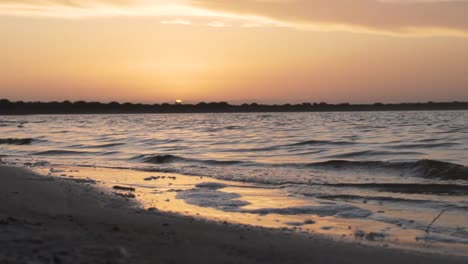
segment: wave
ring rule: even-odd
[[[428,194],[451,195],[468,195],[468,185],[455,184],[451,184],[411,183],[346,183],[339,183],[335,184],[320,184],[328,187],[351,188],[371,189],[379,191],[413,194]]]
[[[371,171],[380,170],[384,170],[396,172],[403,176],[407,175],[428,178],[434,178],[458,180],[468,180],[468,167],[462,165],[446,162],[434,160],[423,159],[423,160],[403,162],[370,161],[358,161],[336,160],[308,164],[309,167],[313,167],[329,169],[366,169]]]
[[[32,144],[36,140],[32,138],[3,138],[5,139],[0,139],[0,144],[13,145],[28,145]]]
[[[387,146],[388,148],[395,149],[402,149],[421,148],[430,148],[447,147],[451,147],[459,145],[456,143],[446,142],[444,143],[426,143],[408,144],[404,144],[392,146]]]
[[[400,152],[386,151],[365,150],[363,151],[357,151],[339,154],[327,156],[327,158],[347,158],[364,157],[385,156],[389,156],[408,155],[420,155],[423,153],[417,152],[404,152],[398,151]]]
[[[91,148],[109,148],[119,146],[125,145],[125,143],[107,143],[109,144],[92,145],[84,145],[80,144],[74,145],[69,146],[69,147],[74,148],[80,148],[84,149]]]
[[[157,144],[174,143],[178,143],[183,141],[184,140],[176,139],[157,139],[152,138],[148,139],[145,139],[141,141],[141,143],[150,144]]]
[[[177,162],[201,163],[203,164],[210,165],[238,165],[243,163],[242,161],[216,160],[200,160],[196,159],[184,158],[179,156],[171,155],[138,155],[140,156],[133,157],[132,160],[138,160],[145,163],[159,164],[163,164]]]
[[[173,162],[187,160],[184,158],[173,155],[149,155],[151,156],[144,155],[140,155],[133,158],[131,159],[138,160],[139,160],[145,163],[161,164]]]
[[[337,146],[346,145],[352,145],[357,144],[356,142],[346,141],[337,141],[319,140],[307,140],[309,141],[304,141],[287,145],[285,146],[295,146],[314,145],[339,145]]]
[[[47,150],[49,151],[44,151],[32,153],[31,155],[43,156],[47,156],[66,155],[91,155],[102,154],[100,153],[91,152],[77,151],[58,150]]]
[[[111,143],[107,144],[95,145],[85,146],[88,148],[109,148],[119,146],[125,145],[125,143]]]
[[[235,149],[224,151],[227,152],[258,152],[273,151],[287,148],[305,146],[320,146],[327,145],[338,146],[342,146],[358,144],[358,143],[350,141],[338,141],[318,140],[306,140],[308,141],[303,141],[295,143],[290,144],[278,145],[255,148]],[[316,153],[318,152],[313,152]]]
[[[385,202],[389,202],[401,204],[405,203],[408,204],[414,204],[418,206],[424,205],[425,207],[429,207],[435,209],[445,209],[449,208],[449,209],[465,211],[468,209],[468,205],[464,204],[450,203],[440,201],[432,200],[427,200],[406,198],[385,196],[349,195],[348,194],[326,195],[320,194],[322,195],[310,196],[312,197],[329,200],[339,200],[348,201],[359,200],[369,202],[367,201]],[[305,196],[309,196],[311,195],[307,195]]]
[[[208,166],[241,166],[269,168],[275,168],[318,169],[324,171],[339,171],[344,172],[355,171],[373,173],[395,174],[402,177],[407,176],[427,178],[436,178],[446,180],[468,180],[468,167],[453,163],[426,159],[414,161],[393,162],[385,161],[363,161],[341,160],[331,160],[323,162],[307,163],[260,163],[252,161],[230,160],[209,160],[189,158],[169,154],[167,155],[137,155],[130,160],[153,164],[186,163],[193,163],[202,164]],[[419,186],[413,185],[412,189],[421,188],[430,188],[430,191],[437,192],[442,192],[454,186]],[[405,186],[393,185],[393,187],[403,189],[409,186]]]
[[[274,151],[279,149],[283,146],[268,146],[270,147],[252,148],[239,149],[229,150],[220,150],[220,152],[261,152]]]

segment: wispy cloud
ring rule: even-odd
[[[328,30],[348,30],[372,32],[391,34],[445,34],[468,35],[468,0],[462,0],[235,0],[191,0],[192,5],[208,9],[240,14],[261,16],[293,25]]]
[[[160,21],[161,24],[172,25],[190,25],[191,23],[192,22],[186,19],[176,18],[177,19],[173,19]]]
[[[265,25],[263,24],[253,22],[249,23],[244,23],[240,25],[243,28],[257,28],[262,27]]]
[[[207,25],[211,27],[226,27],[227,25],[226,23],[219,21],[211,21],[213,22],[209,22]]]
[[[71,18],[76,17],[109,16],[147,16],[145,15],[161,16],[192,12],[191,9],[197,9],[185,5],[183,0],[92,0],[4,0],[0,2],[0,14],[6,15],[31,16],[45,16]]]
[[[241,27],[245,25],[254,26],[276,26],[281,23],[265,17],[250,15],[238,14],[235,12],[226,12],[218,10],[204,8],[192,5],[186,0],[79,0],[4,0],[0,0],[0,15],[32,17],[79,18],[116,16],[149,16],[161,18],[160,23],[164,25],[206,25],[212,27],[225,27],[229,25]]]
[[[0,5],[0,15],[44,16],[65,17],[112,16],[156,16],[163,17],[162,24],[190,24],[190,18],[202,18],[219,22],[212,25],[223,26],[235,20],[239,23],[232,23],[241,27],[278,26],[287,26],[318,30],[330,30],[353,31],[403,35],[459,35],[468,36],[468,0],[62,0],[1,0]]]

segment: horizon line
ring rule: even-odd
[[[108,101],[80,100],[59,100],[43,101],[39,100],[35,101],[31,100],[27,101],[19,100],[12,100],[5,98],[0,98],[0,104],[7,103],[41,103],[43,104],[60,103],[58,104],[69,103],[73,104],[78,103],[87,103],[110,104],[117,104],[121,105],[125,104],[140,105],[188,105],[211,104],[227,104],[232,106],[253,105],[274,106],[297,105],[302,105],[306,104],[317,105],[323,104],[330,105],[374,105],[378,104],[389,105],[420,104],[427,104],[468,103],[468,101],[459,101],[455,100],[451,101],[434,101],[430,100],[426,101],[413,101],[393,102],[377,101],[370,103],[353,103],[349,102],[331,103],[324,101],[306,101],[299,103],[288,102],[278,103],[268,103],[256,102],[253,100],[247,100],[243,103],[224,101],[207,101],[189,102],[185,103],[184,101],[178,102],[181,99],[176,99],[171,102],[157,102],[153,103],[143,102],[127,102],[115,100]]]

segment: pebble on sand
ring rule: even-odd
[[[117,190],[128,191],[135,191],[135,188],[131,187],[115,186],[113,186],[113,189]]]

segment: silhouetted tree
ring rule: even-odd
[[[391,111],[400,110],[468,110],[468,102],[451,102],[439,103],[435,102],[419,103],[385,104],[381,103],[353,105],[349,103],[333,104],[328,104],[324,102],[311,104],[311,103],[275,105],[263,105],[255,103],[238,105],[231,105],[226,102],[201,102],[195,105],[191,104],[177,105],[166,103],[160,105],[156,104],[139,104],[111,102],[107,103],[78,101],[73,103],[69,101],[44,103],[42,102],[12,102],[7,99],[0,99],[0,114],[69,114],[114,113],[172,113],[209,112],[271,112],[312,111],[371,111],[376,110],[380,111],[391,110]]]

